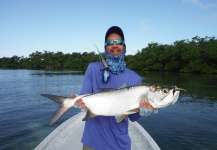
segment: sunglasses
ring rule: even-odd
[[[112,40],[114,39],[111,40],[107,40],[105,43],[105,46],[109,46],[114,44],[115,41],[117,45],[122,45],[126,43],[121,39]]]

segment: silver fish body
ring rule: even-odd
[[[68,98],[54,95],[46,94],[41,94],[41,95],[50,99],[60,104],[60,106],[51,120],[49,124],[50,126],[54,123],[70,108],[71,108],[78,99],[82,99],[88,109],[88,112],[83,120],[87,120],[93,118],[97,116],[115,116],[118,123],[127,115],[135,113],[139,111],[139,104],[141,100],[147,99],[151,105],[155,108],[161,108],[173,104],[177,101],[181,89],[176,87],[170,88],[163,88],[158,86],[152,85],[138,85],[135,86],[114,90],[108,92],[104,92],[92,94],[80,95],[74,98]]]

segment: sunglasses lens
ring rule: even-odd
[[[115,40],[107,40],[105,44],[107,46],[113,45],[114,43],[115,41],[117,45],[123,45],[124,43],[125,42],[121,39],[117,39]]]
[[[106,43],[106,45],[110,46],[108,45],[113,45],[114,44],[114,40],[108,40]]]
[[[119,39],[117,39],[116,42],[116,44],[121,45],[123,44],[123,40]]]

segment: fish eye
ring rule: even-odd
[[[169,90],[168,88],[164,88],[163,90],[162,88],[162,93],[165,94],[166,94],[170,91]]]

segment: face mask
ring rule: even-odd
[[[125,66],[126,68],[126,62],[125,64],[124,58],[126,51],[126,49],[124,49],[124,51],[120,54],[116,56],[113,56],[106,51],[108,50],[105,50],[106,56],[107,57],[106,62],[108,66],[111,73],[119,75],[117,74],[119,74],[124,71]]]

